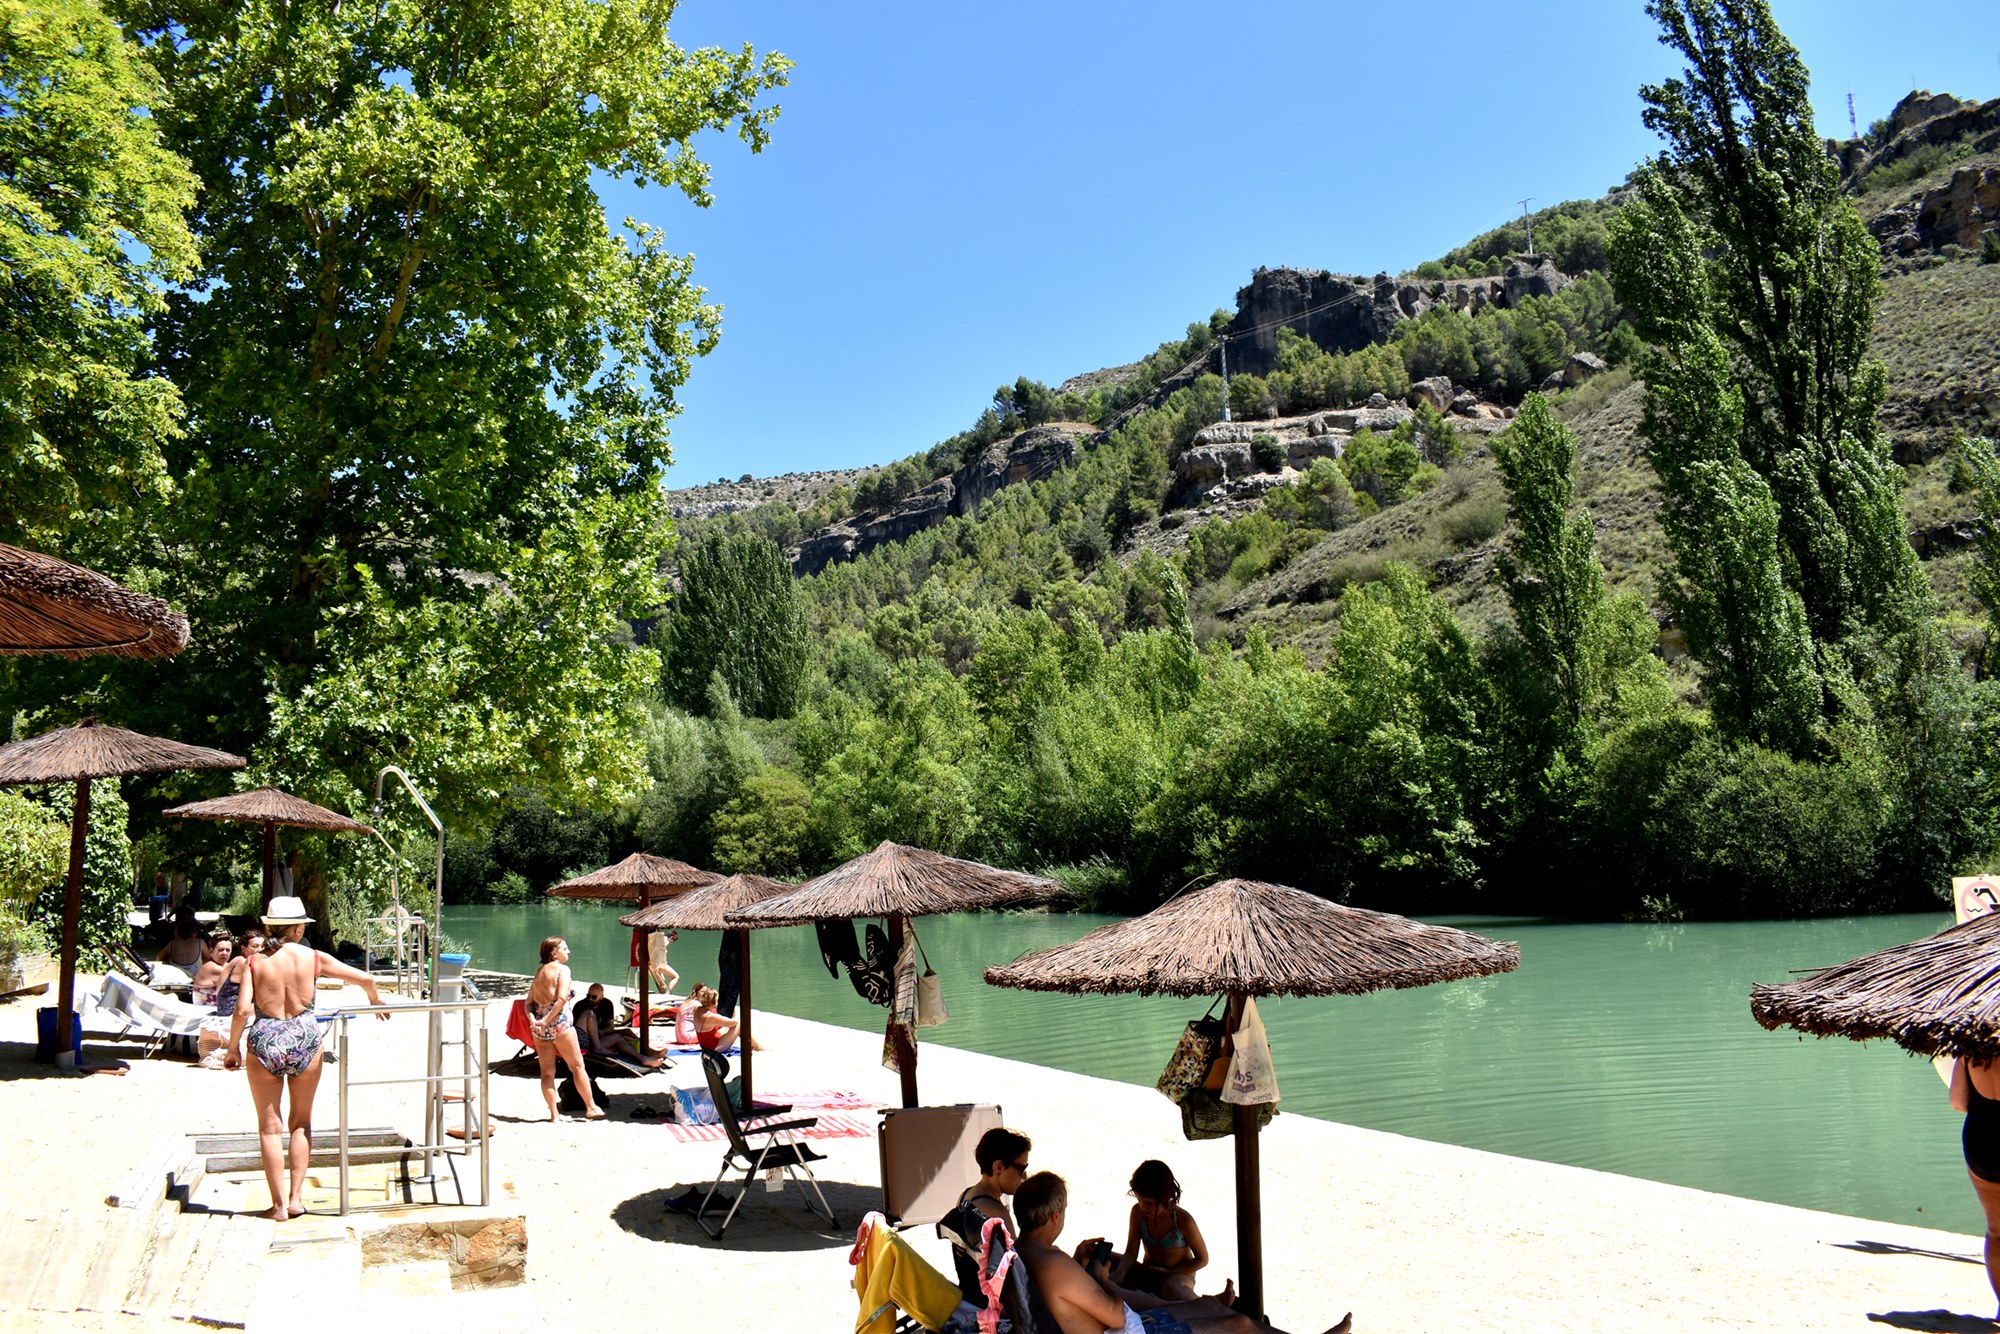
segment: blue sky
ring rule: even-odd
[[[890,462],[969,426],[997,386],[1024,374],[1053,385],[1073,374],[1138,358],[1233,297],[1257,267],[1292,265],[1366,274],[1407,269],[1534,205],[1599,195],[1657,147],[1639,122],[1638,86],[1678,68],[1637,0],[1528,0],[1499,4],[1358,5],[1341,0],[1240,0],[1229,6],[1170,0],[1018,0],[1006,6],[810,0],[684,0],[671,29],[678,44],[781,51],[797,62],[770,148],[753,157],[738,140],[711,134],[700,145],[714,172],[714,206],[697,210],[676,193],[606,182],[607,210],[660,225],[725,312],[721,344],[681,392],[670,484]],[[1984,98],[2000,93],[2000,27],[1991,0],[1937,0],[1916,10],[1889,0],[1773,0],[1778,20],[1809,66],[1821,129],[1846,137],[1848,92],[1864,129],[1914,86]]]

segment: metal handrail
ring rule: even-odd
[[[338,1067],[338,1144],[339,1214],[351,1212],[350,1191],[349,1093],[352,1088],[407,1084],[423,1087],[426,1113],[424,1143],[399,1147],[424,1156],[424,1179],[431,1185],[435,1203],[437,1177],[431,1162],[433,1155],[466,1154],[477,1144],[479,1187],[477,1204],[484,1208],[491,1200],[488,1110],[488,1030],[486,1002],[480,999],[344,1008],[323,1016],[337,1025],[335,1041]],[[355,1018],[423,1012],[430,1018],[425,1075],[363,1080],[351,1079],[349,1028]],[[441,1074],[440,1022],[449,1011],[460,1014],[461,1071],[456,1074]],[[460,1081],[463,1143],[455,1145],[445,1143],[442,1104],[443,1084]],[[475,1066],[472,1014],[478,1014]],[[458,1203],[465,1204],[461,1183]]]

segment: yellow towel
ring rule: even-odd
[[[944,1276],[886,1224],[876,1224],[869,1233],[862,1256],[855,1266],[853,1284],[861,1299],[856,1334],[893,1334],[896,1308],[907,1312],[928,1330],[939,1330],[962,1300],[956,1282]]]

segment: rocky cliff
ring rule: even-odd
[[[1095,432],[1093,427],[1074,423],[1055,423],[1031,429],[994,443],[977,459],[938,479],[883,512],[855,517],[807,537],[792,554],[796,574],[814,574],[830,564],[850,560],[888,542],[900,541],[950,518],[975,514],[983,503],[1006,485],[1044,480],[1073,458],[1078,440]]]
[[[1450,280],[1398,279],[1381,273],[1370,279],[1288,268],[1259,270],[1237,294],[1237,314],[1228,329],[1230,372],[1265,375],[1277,367],[1278,328],[1288,326],[1328,351],[1351,352],[1391,337],[1397,325],[1439,305],[1470,313],[1489,307],[1511,308],[1525,297],[1553,295],[1572,281],[1546,257],[1523,257],[1510,261],[1500,276]]]

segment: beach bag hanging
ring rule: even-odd
[[[1216,1004],[1212,1002],[1208,1012],[1198,1019],[1188,1022],[1166,1066],[1156,1082],[1156,1089],[1178,1104],[1186,1094],[1201,1087],[1216,1059],[1221,1055],[1225,1030],[1222,1021],[1212,1016]]]
[[[1235,1109],[1213,1092],[1198,1089],[1189,1093],[1180,1104],[1184,1137],[1192,1141],[1229,1137],[1235,1131]],[[1266,1126],[1277,1110],[1274,1104],[1259,1104],[1255,1109],[1258,1127]]]
[[[920,1028],[940,1026],[947,1022],[950,1017],[942,994],[940,981],[918,939],[917,946],[923,965],[917,981],[916,1010],[916,1026]],[[910,936],[916,939],[913,927]]]
[[[1253,998],[1246,998],[1238,1027],[1232,1037],[1232,1054],[1221,1095],[1223,1102],[1241,1105],[1259,1105],[1276,1103],[1280,1098],[1266,1032]]]

